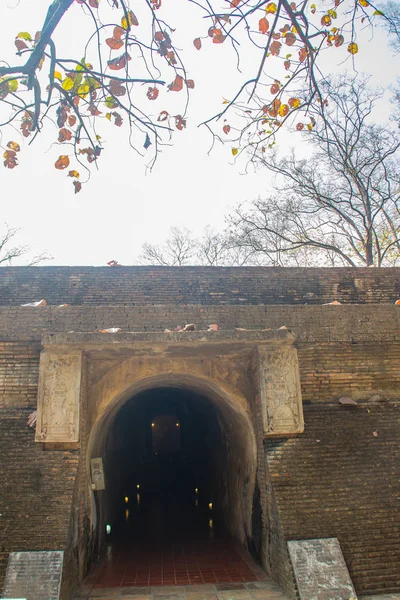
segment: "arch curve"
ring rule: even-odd
[[[87,447],[87,470],[89,483],[90,459],[101,456],[107,460],[107,442],[117,416],[127,403],[144,392],[156,391],[161,389],[182,390],[189,394],[193,394],[193,402],[200,397],[212,405],[215,410],[226,439],[226,450],[227,473],[221,474],[227,480],[223,507],[225,524],[235,538],[246,546],[252,534],[252,513],[256,474],[257,455],[256,438],[250,411],[244,408],[248,406],[247,399],[236,390],[232,391],[226,385],[206,377],[187,373],[162,372],[157,374],[147,375],[130,381],[112,396],[109,391],[114,386],[102,385],[104,392],[100,400],[96,417],[91,429]],[[98,538],[101,542],[105,527],[103,510],[98,506],[99,517],[97,516],[93,493],[89,484],[89,491],[92,501],[88,503],[91,509],[91,535]]]

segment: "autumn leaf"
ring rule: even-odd
[[[202,43],[200,38],[195,38],[193,42],[194,45],[197,50],[200,50],[202,46]]]
[[[334,44],[336,47],[340,47],[344,43],[344,39],[343,35],[339,35],[335,37]]]
[[[284,64],[285,70],[289,70],[289,69],[291,65],[291,64],[290,60],[286,60],[285,62],[284,60]]]
[[[65,155],[61,155],[55,163],[55,168],[59,170],[62,170],[68,167],[70,163],[69,157]]]
[[[108,61],[108,65],[111,70],[120,70],[126,67],[127,62],[131,59],[128,53],[124,53],[124,54],[117,58]]]
[[[231,149],[232,155],[235,156],[238,154],[239,150],[239,149],[234,147],[234,148]]]
[[[291,46],[295,43],[297,38],[296,37],[294,33],[290,32],[288,33],[287,33],[284,39],[285,39],[285,43],[289,46]]]
[[[79,180],[80,175],[78,171],[74,170],[70,170],[68,174],[69,177],[78,178]]]
[[[72,182],[74,183],[73,184],[75,189],[75,194],[79,192],[81,190],[82,186],[81,182],[80,182],[76,180]]]
[[[221,29],[214,28],[213,41],[213,43],[218,44],[220,44],[224,42],[226,38],[225,34],[224,36]]]
[[[28,41],[32,41],[32,37],[31,37],[30,33],[26,32],[21,32],[17,34],[16,38]]]
[[[264,17],[259,20],[259,30],[262,34],[266,34],[268,32],[269,28],[269,24],[268,20]]]
[[[16,38],[14,42],[18,52],[22,52],[21,51],[28,48],[28,46],[23,40]]]
[[[72,136],[72,132],[69,130],[65,128],[61,128],[59,131],[58,141],[62,143],[63,142],[71,140]]]
[[[69,91],[74,87],[75,83],[73,79],[69,77],[66,77],[62,83],[62,87],[65,91]]]
[[[331,19],[329,15],[324,15],[321,19],[321,25],[324,26],[330,26],[331,24]]]
[[[146,95],[149,100],[156,100],[159,94],[159,90],[155,87],[149,87]]]
[[[277,41],[273,41],[270,47],[270,51],[272,55],[277,56],[279,55],[282,44],[279,42]]]
[[[107,96],[105,101],[106,107],[111,109],[117,107],[118,105],[117,101],[111,96]]]
[[[268,13],[275,14],[277,11],[277,5],[273,2],[271,2],[267,4],[265,9],[267,14]]]
[[[359,4],[364,7],[368,7],[369,6],[369,2],[366,0],[359,0]]]
[[[29,113],[25,113],[25,115],[29,115],[24,117],[21,124],[21,128],[22,134],[25,138],[30,136],[33,129],[33,123]]]
[[[194,80],[190,79],[185,81],[186,84],[189,89],[193,89],[195,86]]]
[[[227,135],[229,134],[230,130],[231,129],[229,124],[225,124],[223,127],[223,132]]]
[[[108,38],[105,40],[107,45],[113,50],[117,50],[121,48],[124,44],[124,41],[111,37],[113,38]]]
[[[231,0],[230,5],[231,8],[235,8],[240,4],[241,0]]]
[[[278,112],[281,117],[285,117],[288,113],[289,111],[289,107],[287,104],[283,104],[279,107],[279,111]]]
[[[110,91],[113,95],[118,97],[122,96],[126,94],[126,87],[122,85],[119,81],[112,79],[110,79],[109,85]]]
[[[354,42],[351,42],[348,46],[348,52],[354,55],[357,53],[358,53],[358,44]]]
[[[7,147],[11,150],[15,152],[19,152],[20,151],[20,147],[19,144],[13,141],[9,141],[7,144]]]
[[[299,51],[298,53],[300,62],[304,62],[307,57],[307,51],[306,47],[302,47]]]
[[[268,109],[268,113],[271,117],[275,117],[274,118],[278,116],[278,112],[281,105],[281,101],[277,98],[275,98],[275,99],[272,103]]]
[[[180,130],[184,130],[182,129],[186,127],[186,119],[185,119],[180,115],[175,115],[175,124],[177,129]]]
[[[293,98],[289,98],[288,103],[291,108],[298,108],[301,104],[301,100],[298,98],[291,97]]]
[[[3,153],[4,161],[4,166],[10,169],[12,169],[18,165],[17,156],[16,157],[16,152],[12,150],[7,150]]]
[[[169,90],[171,91],[175,91],[177,92],[182,90],[184,81],[182,76],[178,75],[176,75],[175,81],[168,85]]]
[[[124,16],[121,21],[121,25],[124,30],[129,29],[127,28],[133,25],[133,26],[137,26],[140,24],[139,23],[136,17],[132,11],[128,11],[128,19]]]
[[[169,115],[167,111],[163,110],[160,114],[157,119],[157,121],[161,122],[166,121]]]
[[[273,95],[275,95],[279,92],[280,86],[279,82],[276,81],[275,83],[271,85],[270,89],[270,93]]]
[[[113,31],[113,38],[117,40],[120,40],[125,33],[125,31],[122,27],[118,26],[116,26]]]
[[[299,123],[296,125],[296,129],[299,131],[303,130],[304,129],[304,125],[303,123]]]

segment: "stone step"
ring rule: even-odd
[[[179,586],[133,587],[101,588],[97,586],[86,586],[74,596],[74,600],[290,600],[287,596],[275,582],[267,579],[262,581],[241,583],[212,584]]]

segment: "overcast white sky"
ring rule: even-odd
[[[185,60],[196,83],[192,96],[187,129],[174,135],[173,146],[164,149],[151,173],[145,174],[146,162],[127,147],[123,132],[113,132],[105,142],[106,149],[101,158],[99,172],[95,172],[79,194],[74,195],[70,179],[53,168],[54,160],[60,153],[60,148],[52,148],[45,134],[30,147],[25,146],[21,153],[19,167],[13,170],[0,167],[2,222],[23,228],[18,242],[30,245],[34,254],[46,249],[54,258],[52,265],[104,265],[113,258],[126,265],[135,263],[144,242],[162,243],[172,225],[186,226],[198,234],[208,223],[217,229],[223,228],[225,215],[231,206],[263,194],[272,179],[266,170],[244,174],[245,163],[233,164],[230,145],[215,147],[211,154],[207,155],[211,140],[205,129],[196,127],[199,121],[219,109],[223,98],[229,98],[240,78],[230,64],[234,62],[228,48],[214,46],[209,53],[204,47],[200,52],[187,44]],[[0,58],[12,59],[15,35],[20,31],[34,32],[40,29],[49,3],[44,0],[2,0],[0,8]],[[385,36],[376,32],[373,41],[366,36],[357,59],[357,70],[371,74],[378,85],[393,85],[400,73],[400,61],[387,46]],[[78,27],[80,7],[73,4],[63,25],[57,33],[58,44],[68,47],[85,42],[84,32]],[[188,29],[188,13],[182,12],[175,20],[177,28]],[[186,0],[173,0],[174,8],[187,6]],[[295,134],[289,140],[302,149]],[[188,30],[188,40],[197,36]],[[244,69],[251,67],[248,61]]]

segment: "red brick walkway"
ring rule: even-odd
[[[87,582],[97,587],[130,586],[156,586],[212,583],[245,582],[264,580],[266,575],[243,549],[237,547],[228,539],[212,539],[157,546],[142,545],[137,547],[124,543],[116,543],[108,545],[106,554],[99,562],[92,574],[88,577]]]

